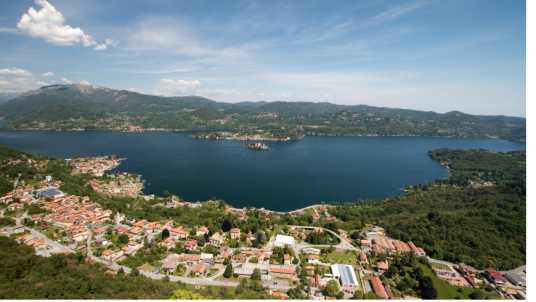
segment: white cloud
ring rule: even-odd
[[[48,85],[48,83],[40,81],[37,81],[32,77],[8,78],[0,77],[0,92],[22,92],[37,89],[42,86]]]
[[[11,68],[0,69],[0,74],[4,74],[21,76],[25,76],[30,77],[34,74],[29,71],[24,69],[15,68],[11,67]]]
[[[180,80],[164,79],[159,80],[161,84],[157,86],[156,93],[160,95],[171,95],[175,93],[179,92],[183,94],[192,94],[196,92],[196,87],[202,85],[198,80],[190,81]]]
[[[61,77],[61,80],[68,84],[72,84],[72,81],[67,79],[63,77]]]
[[[265,94],[264,93],[260,93],[257,95],[261,96],[265,96]]]
[[[121,43],[120,41],[116,41],[112,39],[106,39],[105,42],[106,45],[111,45],[115,47],[119,46],[120,42]]]
[[[282,92],[280,95],[280,96],[285,97],[290,97],[291,92],[286,93],[288,92]]]
[[[79,83],[85,85],[90,85],[90,83],[86,80],[79,80]]]
[[[103,50],[107,49],[107,48],[106,44],[102,43],[104,44],[99,44],[95,47],[93,49],[98,51],[99,50]]]
[[[57,11],[52,5],[45,0],[35,0],[36,4],[43,8],[37,12],[33,7],[29,8],[28,13],[23,14],[21,18],[17,24],[18,32],[23,33],[35,38],[43,38],[48,42],[55,45],[72,45],[76,43],[82,42],[85,48],[86,47],[97,45],[94,49],[97,50],[107,49],[105,44],[96,45],[99,44],[89,35],[86,35],[83,30],[78,27],[73,28],[69,25],[64,25],[65,19],[61,12]],[[13,32],[13,30],[6,29],[2,29],[2,31]]]
[[[45,73],[44,73],[40,76],[51,76],[55,75],[51,72],[47,72]]]
[[[386,11],[382,12],[374,17],[372,21],[380,21],[394,19],[398,17],[411,12],[424,6],[428,4],[427,2],[421,1],[417,1],[417,2],[400,5],[395,6]]]

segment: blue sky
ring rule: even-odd
[[[526,116],[526,10],[524,1],[377,1],[371,0],[349,1],[125,1],[0,0],[0,92],[24,91],[55,83],[81,83],[158,95],[199,95],[218,101],[230,102],[251,101],[304,101],[354,104],[444,112],[455,110],[473,114],[491,115]]]

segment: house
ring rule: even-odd
[[[380,274],[383,274],[387,272],[388,268],[388,264],[383,262],[377,262],[376,265],[377,265],[377,269]]]
[[[110,250],[106,250],[102,252],[101,257],[102,259],[107,260],[111,260],[115,253],[113,252],[115,251]]]
[[[232,255],[230,252],[224,252],[221,256],[222,259],[230,258]]]
[[[372,276],[370,280],[374,293],[378,295],[384,299],[388,299],[388,297],[386,293],[380,278],[373,276]]]
[[[97,238],[93,241],[97,244],[96,245],[100,247],[103,246],[107,245],[108,243],[107,239],[103,237],[98,237],[100,238]]]
[[[380,246],[376,244],[372,245],[372,251],[373,251],[377,254],[382,254],[386,253],[384,249]]]
[[[116,227],[113,232],[114,234],[119,235],[125,234],[129,229],[126,227],[121,225],[121,226]]]
[[[463,263],[460,263],[459,265],[459,269],[462,273],[466,275],[473,276],[473,277],[476,275],[477,271],[475,268],[470,266]]]
[[[183,246],[187,250],[193,250],[197,248],[197,242],[195,241],[188,240],[190,241],[186,241]]]
[[[13,233],[22,233],[26,230],[25,229],[24,225],[15,225],[13,228]]]
[[[13,204],[9,204],[6,209],[8,210],[6,211],[12,211],[19,210],[23,209],[24,206],[22,204],[16,203],[11,203]]]
[[[306,266],[302,268],[310,275],[314,275],[314,267],[312,266]]]
[[[245,259],[245,255],[244,253],[240,253],[235,255],[235,260],[239,261],[243,261]]]
[[[414,251],[417,256],[426,256],[426,255],[425,251],[421,248],[420,247],[416,247],[412,242],[408,242],[409,247]]]
[[[162,270],[169,273],[173,273],[175,270],[178,264],[178,262],[174,261],[165,261],[162,266]]]
[[[231,240],[232,239],[238,239],[239,241],[240,237],[240,229],[236,228],[232,228],[230,231]]]
[[[246,239],[247,241],[251,241],[253,238],[252,232],[250,231],[247,235]]]
[[[283,300],[287,299],[289,297],[281,292],[273,292],[272,295],[273,297],[280,298]]]
[[[495,270],[491,268],[488,268],[484,270],[483,275],[487,277],[490,282],[496,285],[501,285],[506,284],[507,280],[506,278],[502,277],[500,273]]]
[[[318,287],[322,287],[322,280],[319,274],[316,274],[315,277],[315,285]]]
[[[45,231],[49,229],[49,226],[47,225],[40,225],[35,228],[40,231]]]
[[[99,229],[95,229],[94,232],[95,236],[103,236],[106,232],[104,228],[97,228]]]
[[[302,233],[301,238],[301,240],[306,240],[306,234],[304,233]]]
[[[291,263],[291,258],[289,254],[285,254],[283,258],[284,262],[284,265],[290,265]]]
[[[218,233],[220,232],[216,232],[214,235],[209,238],[210,245],[219,247],[222,243],[223,241],[223,237]]]
[[[196,236],[203,236],[209,232],[207,227],[201,227],[196,230]]]
[[[261,251],[262,253],[266,253],[266,254],[270,255],[272,254],[272,250],[268,247],[262,247]]]
[[[124,255],[128,257],[133,256],[135,255],[137,251],[137,246],[136,248],[132,247],[128,248],[128,250],[124,251]]]
[[[409,252],[412,250],[409,246],[409,245],[402,241],[392,241],[393,245],[394,245],[397,252],[401,254],[404,253]]]
[[[171,236],[176,239],[187,239],[189,234],[187,231],[182,230],[182,227],[178,228],[170,228],[170,236]]]
[[[200,265],[198,265],[194,272],[195,272],[196,275],[200,276],[204,275],[206,268],[206,266],[202,264]]]
[[[128,247],[131,248],[133,248],[137,250],[138,248],[138,243],[132,241],[128,243]]]
[[[310,255],[312,254],[308,255],[308,257],[307,262],[309,263],[313,263],[318,264],[319,262],[319,256],[317,255]]]
[[[369,262],[368,261],[367,257],[365,253],[360,253],[360,262],[361,264],[365,264]]]
[[[202,259],[201,260],[201,255],[196,255],[184,254],[179,257],[179,261],[184,263],[188,265],[191,265],[200,263]]]
[[[290,235],[295,236],[297,236],[299,233],[300,232],[296,229],[290,231]]]
[[[342,229],[339,229],[337,230],[340,236],[346,236],[346,231]]]
[[[270,255],[265,253],[261,253],[260,255],[259,253],[258,259],[258,263],[265,264],[269,264],[270,256]]]
[[[229,250],[229,247],[225,246],[224,246],[220,247],[220,248],[217,253],[217,256],[219,256],[223,255],[223,253]]]

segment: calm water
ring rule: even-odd
[[[480,148],[497,151],[525,150],[526,144],[494,139],[461,139],[406,137],[304,137],[301,141],[287,142],[267,142],[274,151],[246,150],[244,141],[233,141],[198,139],[188,137],[189,132],[171,133],[124,133],[93,131],[68,132],[48,131],[10,131],[0,133],[0,142],[22,150],[63,158],[102,155],[116,155],[129,158],[112,172],[123,172],[140,173],[147,182],[144,193],[162,195],[165,189],[188,201],[204,201],[215,196],[236,207],[251,206],[268,208],[272,210],[287,211],[318,203],[333,201],[343,202],[361,199],[377,199],[404,193],[399,189],[407,184],[424,183],[449,176],[446,169],[428,157],[427,151],[444,147],[465,149]]]

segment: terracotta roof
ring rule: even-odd
[[[385,291],[383,286],[379,278],[374,276],[370,278],[372,285],[372,286],[375,293],[385,299],[387,299],[388,298]]]
[[[295,272],[293,270],[289,269],[273,268],[271,268],[270,271],[274,273],[282,273],[291,274],[295,274]]]

